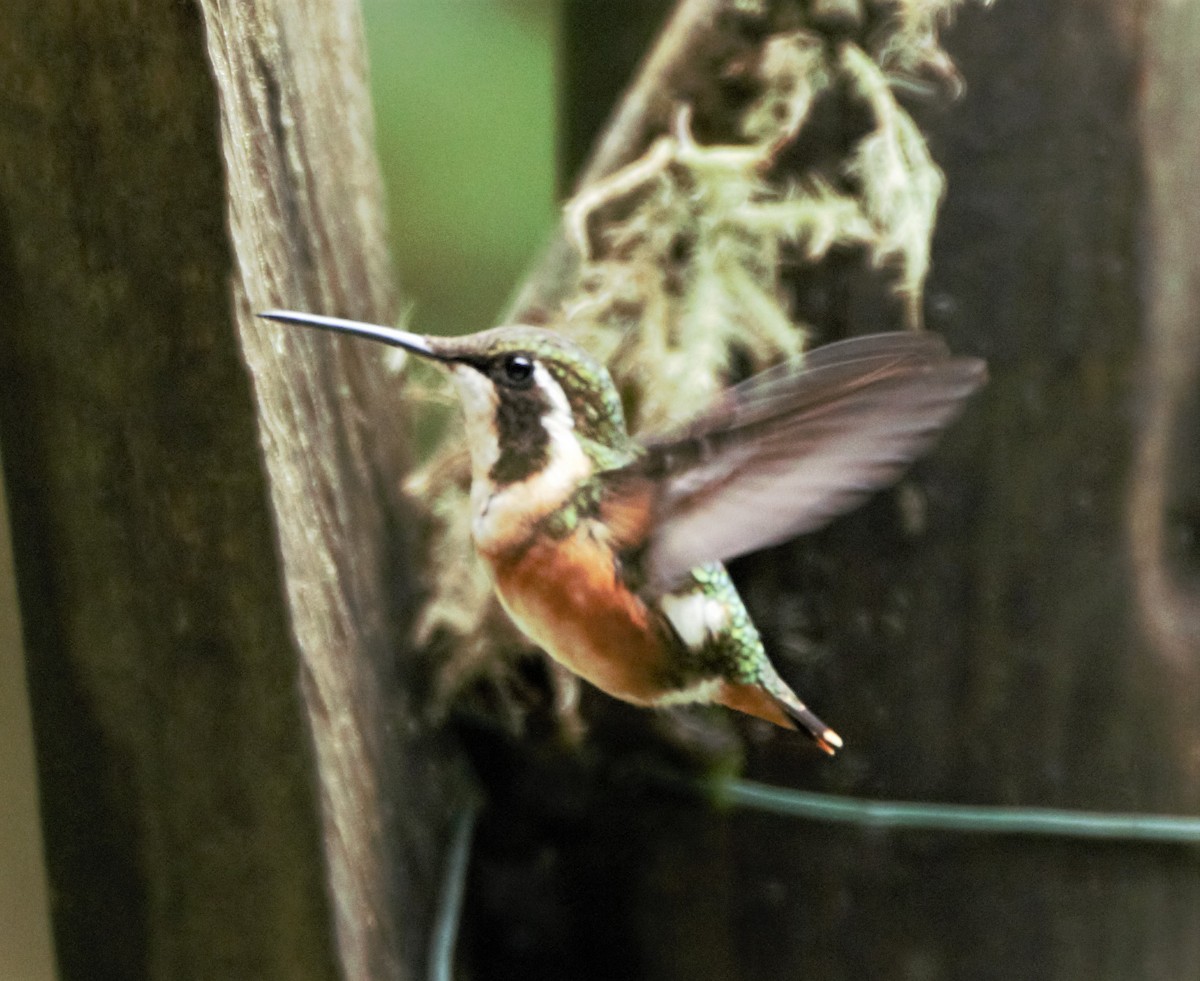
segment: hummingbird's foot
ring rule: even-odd
[[[586,732],[586,725],[582,717],[580,706],[582,685],[578,677],[556,662],[547,657],[553,701],[553,712],[561,735],[569,745],[577,745],[581,743]]]

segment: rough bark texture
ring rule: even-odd
[[[398,483],[403,471],[402,430],[388,424],[403,417],[397,385],[383,371],[383,353],[374,347],[255,322],[250,312],[278,305],[387,323],[395,306],[387,260],[357,7],[349,3],[202,3],[218,88],[229,190],[231,236],[237,272],[234,289],[246,359],[254,378],[292,620],[302,659],[302,678],[321,779],[327,857],[343,968],[349,978],[401,978],[420,971],[435,888],[438,852],[454,768],[422,724],[412,692],[418,678],[411,661],[397,654],[418,571],[409,567]]]
[[[787,735],[749,729],[749,774],[775,783],[886,798],[1194,814],[1200,805],[1195,757],[1200,607],[1197,514],[1200,349],[1197,214],[1194,61],[1200,26],[1195,4],[1002,0],[989,10],[966,6],[946,41],[969,86],[962,102],[918,107],[949,186],[936,240],[925,317],[958,350],[987,356],[993,381],[940,448],[902,487],[815,538],[740,562],[734,570],[782,670],[848,741],[847,751],[827,762]],[[495,766],[497,813],[481,827],[473,948],[491,977],[552,977],[563,962],[575,977],[1176,979],[1200,972],[1200,867],[1191,851],[1160,847],[856,832],[745,814],[700,816],[691,807],[640,791],[609,768],[603,781],[520,752]],[[798,283],[797,303],[857,332],[896,326],[862,319],[852,280],[836,273]],[[628,753],[639,722],[618,710],[615,723],[592,734],[608,753]],[[582,36],[593,65],[608,33],[593,22]],[[557,902],[517,907],[515,893],[556,896]]]
[[[403,978],[421,971],[448,775],[404,691],[413,674],[391,635],[413,586],[393,529],[400,441],[361,420],[390,417],[387,380],[374,352],[254,323],[250,311],[285,304],[386,321],[395,305],[386,258],[356,9],[331,3],[15,2],[0,11],[5,83],[0,100],[0,335],[3,351],[0,420],[33,707],[57,948],[63,978]]]

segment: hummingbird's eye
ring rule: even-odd
[[[513,387],[526,387],[531,383],[534,371],[534,363],[532,358],[524,354],[509,354],[502,359],[499,365],[498,380]]]

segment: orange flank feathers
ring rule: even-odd
[[[645,603],[621,584],[610,548],[597,539],[593,525],[584,521],[565,539],[534,538],[526,547],[504,555],[486,557],[501,601],[519,627],[558,662],[604,691],[627,702],[650,705],[666,691],[669,683],[668,641]]]
[[[610,548],[602,539],[603,527],[584,521],[563,540],[535,536],[525,546],[497,555],[486,556],[500,599],[520,629],[559,663],[612,696],[641,706],[713,701],[788,729],[805,728],[824,751],[832,755],[843,741],[805,706],[768,665],[767,687],[713,679],[698,682],[694,688],[680,690],[670,667],[673,638],[643,600],[622,583]]]

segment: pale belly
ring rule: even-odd
[[[599,688],[620,699],[638,704],[651,704],[660,700],[669,688],[669,657],[663,633],[645,603],[617,583],[610,553],[582,527],[565,540],[533,544],[515,558],[489,560],[497,592],[505,608],[521,630],[558,662]]]

